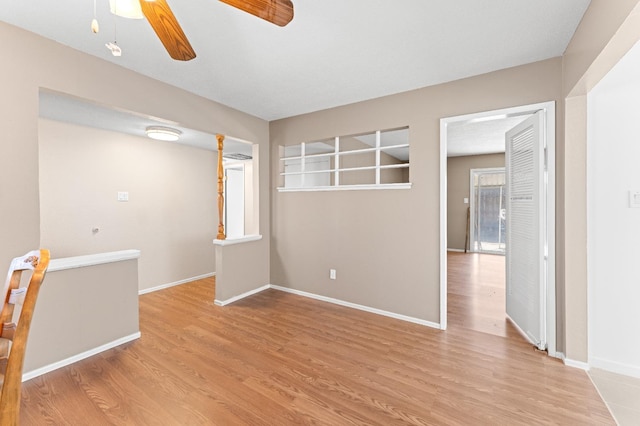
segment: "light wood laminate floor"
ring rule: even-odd
[[[448,252],[447,260],[448,264],[448,327],[461,327],[505,337],[517,337],[518,332],[506,318],[505,303],[505,256],[489,254]]]
[[[526,424],[605,425],[614,423],[586,374],[535,351],[522,340],[479,332],[469,328],[453,326],[447,332],[273,290],[265,291],[226,307],[213,306],[215,280],[207,279],[140,296],[140,339],[23,383],[22,416],[23,425],[200,425],[288,425],[307,424],[340,425],[356,424],[367,425],[513,425]]]

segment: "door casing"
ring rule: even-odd
[[[541,110],[544,111],[545,135],[547,144],[546,155],[547,169],[548,173],[542,175],[547,178],[546,205],[546,211],[547,227],[545,235],[547,243],[545,252],[548,259],[546,298],[546,328],[548,343],[547,351],[550,356],[558,357],[559,355],[556,349],[556,290],[555,267],[555,134],[556,127],[555,112],[555,101],[547,102],[449,117],[440,119],[440,325],[440,329],[446,330],[447,326],[447,126],[451,123],[476,119],[486,119],[496,116],[502,116],[506,117],[531,114]]]

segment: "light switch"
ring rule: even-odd
[[[640,191],[636,191],[630,190],[629,193],[629,207],[632,208],[640,208]]]
[[[469,198],[466,198],[465,196],[464,200],[464,204],[469,204]]]
[[[118,192],[117,195],[117,200],[123,202],[127,202],[129,199],[129,193],[127,192]]]

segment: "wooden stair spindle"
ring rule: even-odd
[[[225,240],[226,238],[223,220],[224,204],[224,176],[223,157],[224,139],[224,135],[218,134],[216,136],[218,144],[218,166],[217,170],[218,178],[218,210],[219,216],[218,233],[216,238],[219,240]]]

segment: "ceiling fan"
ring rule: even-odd
[[[195,58],[196,54],[166,1],[167,0],[133,0],[139,3],[142,13],[149,23],[171,57],[176,60],[187,61]],[[219,0],[222,2],[279,26],[286,26],[293,18],[294,12],[291,0]],[[120,0],[111,0],[112,12],[121,16],[113,7]]]

